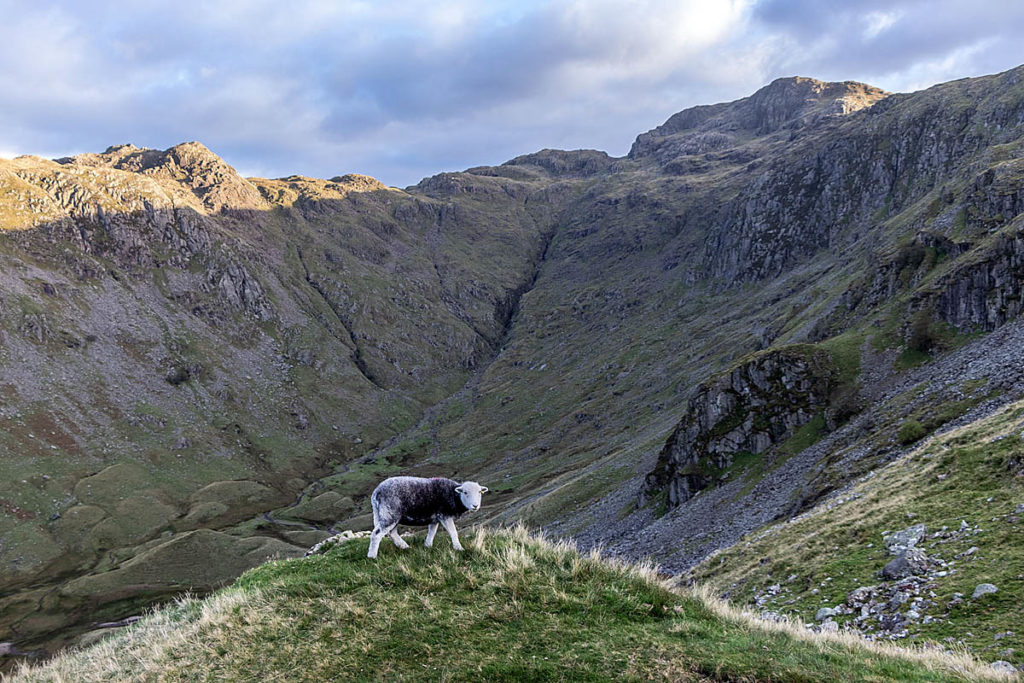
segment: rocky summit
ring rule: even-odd
[[[4,477],[0,482],[0,649],[7,661],[96,637],[97,624],[117,622],[184,591],[208,592],[272,557],[297,557],[338,531],[370,528],[368,495],[381,478],[397,473],[475,479],[491,488],[478,523],[521,522],[709,583],[738,602],[876,636],[963,644],[991,661],[1021,666],[1024,643],[1012,625],[1024,600],[1020,515],[1024,469],[1022,288],[1024,272],[1024,69],[948,83],[911,94],[891,94],[861,83],[782,78],[737,102],[689,108],[637,138],[626,158],[591,150],[544,150],[495,166],[438,175],[401,190],[364,176],[245,178],[199,142],[160,151],[125,145],[68,158],[0,160],[0,438]]]

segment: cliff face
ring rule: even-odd
[[[862,325],[865,319],[889,326],[890,344],[915,335],[910,323],[917,315],[921,346],[933,343],[943,334],[935,326],[942,322],[963,333],[996,329],[1019,315],[1022,290],[1020,195],[1024,182],[1020,162],[1024,99],[1020,68],[985,81],[964,81],[938,86],[922,93],[878,97],[866,108],[810,121],[792,118],[784,149],[763,118],[763,136],[720,155],[724,164],[734,163],[739,149],[776,152],[749,160],[744,168],[749,184],[737,187],[737,196],[714,216],[706,247],[690,256],[701,263],[691,271],[693,280],[710,279],[733,287],[738,282],[799,282],[793,274],[815,272],[815,264],[830,264],[821,273],[825,283],[847,262],[858,264],[828,284],[816,286],[820,304],[794,337],[786,337],[786,325],[768,324],[760,345],[784,339],[818,341]],[[746,394],[727,388],[732,378],[702,385],[668,439],[642,489],[641,502],[662,494],[672,509],[717,480],[737,453],[759,454],[778,442],[755,430],[751,414],[770,422],[772,411],[762,400],[751,410],[736,398]],[[632,156],[642,158],[655,139],[679,137],[681,129],[702,128],[752,103],[756,96],[712,111],[685,112],[635,145]],[[693,149],[663,148],[653,158],[669,171],[680,167],[668,154],[694,155]],[[824,408],[824,396],[816,394],[809,405]],[[793,414],[807,422],[804,406]]]
[[[962,266],[942,279],[938,284],[939,292],[927,298],[927,305],[932,305],[936,316],[964,331],[982,330],[990,332],[1018,316],[1022,309],[1022,297],[1024,293],[1024,232],[1013,230],[995,237],[984,251],[976,255],[977,261]]]
[[[893,96],[863,84],[783,79],[740,101],[687,110],[638,138],[627,158],[614,159],[601,152],[544,150],[497,166],[440,174],[402,192],[360,175],[245,179],[198,142],[159,151],[125,146],[56,161],[27,157],[0,162],[0,392],[0,443],[9,466],[0,487],[0,554],[7,597],[0,599],[0,640],[51,632],[106,608],[112,617],[141,595],[160,597],[190,583],[167,559],[184,546],[231,553],[233,570],[283,543],[294,549],[324,536],[330,519],[357,528],[368,523],[366,495],[381,477],[400,472],[477,478],[492,488],[491,520],[522,520],[682,565],[773,516],[783,516],[887,456],[894,442],[865,444],[852,430],[862,406],[901,380],[910,338],[924,329],[937,356],[965,343],[967,331],[1004,329],[1020,309],[1024,69]],[[658,531],[693,519],[699,542]],[[129,575],[153,580],[114,590],[111,577]],[[784,492],[757,489],[785,468]],[[715,500],[722,526],[697,510]],[[951,402],[965,391],[945,379]]]
[[[829,396],[837,383],[837,370],[828,352],[814,347],[789,347],[758,354],[729,371],[701,383],[687,404],[686,414],[672,432],[658,457],[656,468],[647,476],[641,501],[664,492],[668,509],[677,507],[720,479],[724,479],[737,456],[743,454],[765,457],[768,450],[792,436],[796,430],[817,417],[824,422]]]

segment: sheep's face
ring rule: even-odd
[[[477,482],[467,481],[459,485],[455,490],[460,496],[462,504],[470,511],[476,511],[480,508],[482,494],[488,491],[487,487],[480,486]]]

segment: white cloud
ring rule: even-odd
[[[830,79],[864,80],[894,90],[908,90],[942,80],[1010,68],[1019,57],[1016,38],[1024,31],[1024,5],[1009,2],[973,3],[968,0],[856,0],[836,6],[811,0],[506,0],[306,1],[230,0],[219,2],[138,3],[0,0],[0,149],[70,152],[100,149],[120,141],[162,147],[199,138],[237,167],[268,175],[366,172],[394,184],[407,184],[436,171],[496,162],[544,147],[596,147],[623,155],[634,137],[686,106],[742,97],[775,77],[798,74]]]
[[[893,27],[902,16],[903,11],[874,11],[865,15],[863,21],[865,25],[862,36],[866,39],[872,39]]]

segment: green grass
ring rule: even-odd
[[[797,429],[790,438],[780,444],[778,449],[781,454],[785,456],[793,455],[802,451],[818,442],[827,432],[827,427],[824,413],[818,413],[811,421]]]
[[[900,444],[905,445],[912,443],[919,440],[927,434],[925,427],[918,420],[906,420],[900,427],[897,433],[897,439]]]
[[[693,580],[708,582],[734,600],[746,604],[774,583],[783,588],[759,607],[810,620],[820,607],[839,605],[854,588],[880,584],[878,572],[889,559],[881,533],[925,523],[928,534],[921,545],[926,553],[950,563],[947,576],[932,578],[933,604],[922,611],[936,621],[912,624],[909,636],[917,642],[961,642],[986,659],[1024,663],[1024,635],[1018,625],[1024,622],[1024,515],[1016,508],[1024,498],[1024,440],[1020,439],[1024,418],[1024,402],[1019,402],[988,418],[926,441],[913,453],[885,467],[853,488],[839,503],[832,501],[793,521],[755,532],[728,549],[705,560],[692,574]],[[985,582],[996,584],[1000,592],[978,600],[950,606],[954,592],[970,596],[977,584]],[[1006,632],[1014,633],[996,640],[995,635]],[[971,530],[960,532],[964,520]],[[836,618],[845,622],[852,615]]]
[[[931,360],[931,356],[927,353],[916,349],[905,348],[901,351],[900,355],[894,364],[894,368],[898,371],[905,371],[924,364]]]
[[[861,368],[861,348],[864,344],[865,334],[861,331],[853,330],[819,343],[819,346],[829,351],[838,371],[837,381],[841,384],[849,385],[854,383],[859,375]]]
[[[874,646],[842,636],[818,637],[794,625],[761,623],[701,594],[672,588],[649,568],[614,563],[530,536],[522,530],[466,533],[466,553],[453,553],[446,539],[428,550],[417,536],[411,550],[399,551],[388,542],[375,562],[366,559],[366,538],[341,544],[322,556],[270,563],[244,574],[231,588],[203,601],[184,601],[99,644],[15,675],[14,681],[97,680],[535,680],[889,680],[922,681],[964,680],[954,669],[971,665],[967,660]]]

